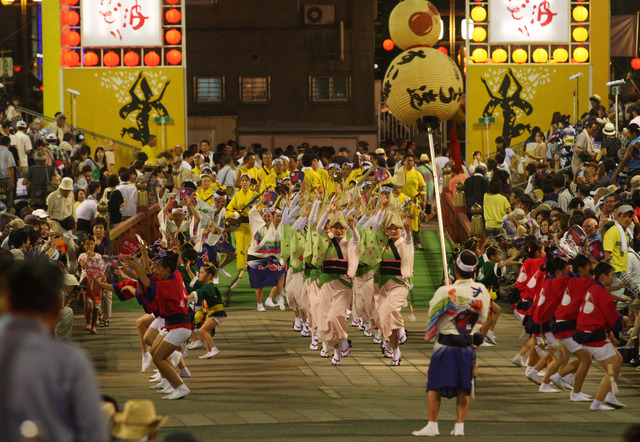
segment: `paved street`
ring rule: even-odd
[[[248,307],[230,307],[228,320],[222,324],[214,337],[221,353],[212,360],[198,360],[203,350],[191,351],[186,361],[193,375],[186,382],[193,392],[183,401],[162,401],[160,395],[149,389],[148,373],[140,373],[140,351],[135,325],[139,310],[115,311],[109,328],[101,328],[96,337],[81,330],[82,319],[77,315],[74,336],[90,353],[96,363],[103,392],[114,397],[122,405],[129,398],[147,398],[155,400],[157,411],[171,416],[160,436],[186,429],[201,440],[366,440],[413,439],[410,432],[426,424],[425,380],[432,345],[423,341],[426,324],[424,307],[416,309],[417,322],[409,322],[405,313],[410,338],[402,348],[403,355],[400,367],[389,367],[389,360],[382,357],[378,346],[352,327],[353,350],[338,368],[308,349],[309,340],[292,331],[292,312],[273,309],[261,314]],[[524,378],[524,370],[509,362],[521,344],[519,326],[512,315],[503,315],[497,326],[498,347],[479,349],[478,397],[472,402],[466,425],[466,435],[474,440],[619,440],[627,425],[638,420],[640,372],[625,366],[619,384],[621,391],[618,397],[628,407],[612,412],[592,412],[588,410],[589,403],[570,403],[567,392],[548,394],[539,393],[536,386]],[[455,402],[442,401],[440,433],[449,435],[455,419]],[[594,395],[602,372],[593,365],[583,391]]]

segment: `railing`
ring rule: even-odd
[[[128,167],[135,158],[136,152],[139,148],[130,144],[121,141],[89,130],[78,127],[73,127],[70,125],[73,134],[81,133],[85,136],[86,144],[92,147],[92,155],[95,151],[95,148],[113,143],[113,148],[115,159],[115,164],[114,171],[117,171],[119,167]],[[43,123],[42,129],[47,127],[49,123],[55,121],[55,118],[44,115],[22,107],[18,106],[17,109],[22,115],[24,121],[30,126],[33,121],[38,117]],[[42,128],[38,128],[38,131]]]
[[[378,145],[387,140],[396,140],[400,138],[411,139],[419,133],[417,127],[407,125],[394,117],[385,104],[381,104],[378,110]]]
[[[157,216],[160,211],[160,205],[156,204],[151,206],[142,208],[138,208],[138,213],[130,218],[111,229],[110,236],[113,246],[114,253],[119,253],[121,243],[126,239],[130,239],[135,241],[136,234],[143,238],[147,244],[153,244],[159,237],[159,221]]]
[[[443,220],[445,231],[451,242],[460,244],[463,243],[472,236],[471,231],[471,222],[467,216],[466,207],[456,207],[455,202],[455,198],[451,191],[448,188],[444,188],[443,191],[441,201],[443,216]]]

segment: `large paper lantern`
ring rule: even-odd
[[[576,62],[581,63],[585,62],[588,60],[589,54],[588,50],[583,47],[579,47],[574,49],[573,54],[573,58],[574,58]]]
[[[470,15],[473,21],[476,22],[482,22],[486,19],[487,15],[486,9],[481,6],[475,6],[471,11]]]
[[[172,65],[176,65],[180,63],[182,59],[182,54],[179,50],[175,49],[169,50],[166,55],[167,61],[167,62]]]
[[[129,51],[124,55],[123,60],[124,64],[129,67],[136,66],[139,64],[140,60],[139,54],[134,51]]]
[[[526,62],[528,57],[527,52],[520,48],[513,51],[512,56],[513,61],[518,64],[522,64]]]
[[[487,35],[485,28],[481,27],[474,27],[473,31],[472,32],[472,39],[476,42],[482,42],[486,39]]]
[[[171,5],[175,5],[179,3],[179,0],[166,0],[166,3]]]
[[[63,30],[61,37],[62,45],[65,46],[77,46],[80,44],[81,38],[79,33],[73,30],[65,30],[64,32]]]
[[[179,30],[175,29],[169,29],[165,34],[165,38],[166,42],[170,45],[177,45],[181,40],[181,34]]]
[[[150,66],[155,66],[159,65],[160,61],[160,57],[157,52],[152,51],[147,53],[146,53],[144,57],[144,61],[145,65]]]
[[[67,67],[73,67],[78,65],[80,61],[80,56],[77,52],[73,51],[63,51],[62,56],[62,64]]]
[[[79,14],[76,11],[72,10],[68,10],[62,13],[62,24],[66,26],[77,26],[80,20]]]
[[[398,48],[405,50],[410,47],[419,46],[427,46],[431,47],[437,43],[441,29],[441,20],[440,15],[436,7],[428,1],[424,0],[406,0],[397,4],[392,11],[389,17],[389,25],[390,37]]]
[[[547,51],[543,48],[538,48],[534,50],[532,54],[532,58],[535,63],[546,63],[548,60],[548,55]]]
[[[572,15],[575,21],[579,22],[583,22],[587,19],[589,14],[587,8],[581,5],[576,7],[572,10]]]
[[[488,55],[487,51],[483,48],[476,48],[472,53],[471,57],[474,62],[479,63],[483,63],[487,61],[488,59]]]
[[[499,63],[503,63],[507,60],[508,56],[507,52],[503,49],[501,48],[497,48],[499,49],[494,50],[492,54],[492,58],[494,62]]]
[[[120,61],[120,57],[117,53],[113,51],[110,51],[103,55],[103,62],[105,66],[109,67],[113,67],[118,65]]]
[[[402,53],[395,58],[387,70],[383,83],[382,89],[383,99],[395,117],[406,124],[415,125],[422,116],[434,116],[444,121],[451,117],[458,109],[463,91],[462,77],[457,66],[451,58],[432,48],[415,48]]]
[[[437,50],[441,52],[445,55],[448,55],[449,53],[446,47],[442,46],[438,47]]]
[[[85,66],[93,66],[97,65],[99,61],[99,57],[98,56],[95,52],[90,51],[85,53],[83,57],[83,62]]]
[[[578,27],[577,27],[573,30],[572,35],[575,41],[579,42],[583,42],[587,40],[589,34],[587,29],[581,26],[580,26]]]
[[[177,9],[173,8],[166,11],[165,16],[166,21],[172,24],[175,24],[181,21],[181,12]]]
[[[567,61],[569,57],[568,51],[564,48],[558,48],[553,51],[553,58],[556,63],[563,63]]]
[[[640,58],[635,58],[631,60],[631,67],[635,70],[636,70],[640,69]]]

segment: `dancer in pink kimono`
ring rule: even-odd
[[[333,202],[326,213],[320,219],[317,226],[318,236],[314,248],[313,265],[320,270],[317,281],[320,291],[320,303],[317,312],[316,323],[318,330],[318,337],[327,347],[335,349],[331,361],[333,365],[340,365],[342,356],[349,356],[347,311],[352,298],[352,289],[351,280],[355,275],[358,264],[358,249],[359,235],[355,228],[355,220],[352,214],[346,221],[342,211],[337,210],[337,203]],[[347,227],[351,235],[351,239],[347,239]],[[330,229],[324,229],[328,225]]]
[[[413,275],[414,249],[412,241],[412,234],[411,219],[407,218],[404,222],[399,212],[386,212],[383,222],[383,230],[387,243],[383,246],[378,278],[379,288],[378,326],[385,340],[386,352],[393,351],[391,365],[396,366],[400,364],[401,358],[401,352],[398,344],[403,344],[407,338],[401,313],[401,309],[407,297],[410,284],[409,280]]]

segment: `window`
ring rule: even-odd
[[[346,76],[312,76],[310,81],[311,85],[310,97],[312,102],[345,102],[349,100],[350,94],[350,77]]]
[[[240,82],[241,88],[240,92],[241,96],[241,102],[246,103],[268,103],[270,99],[270,77],[260,77],[254,76],[252,77],[241,77]]]
[[[195,80],[195,98],[197,102],[224,102],[224,77],[197,77]]]

